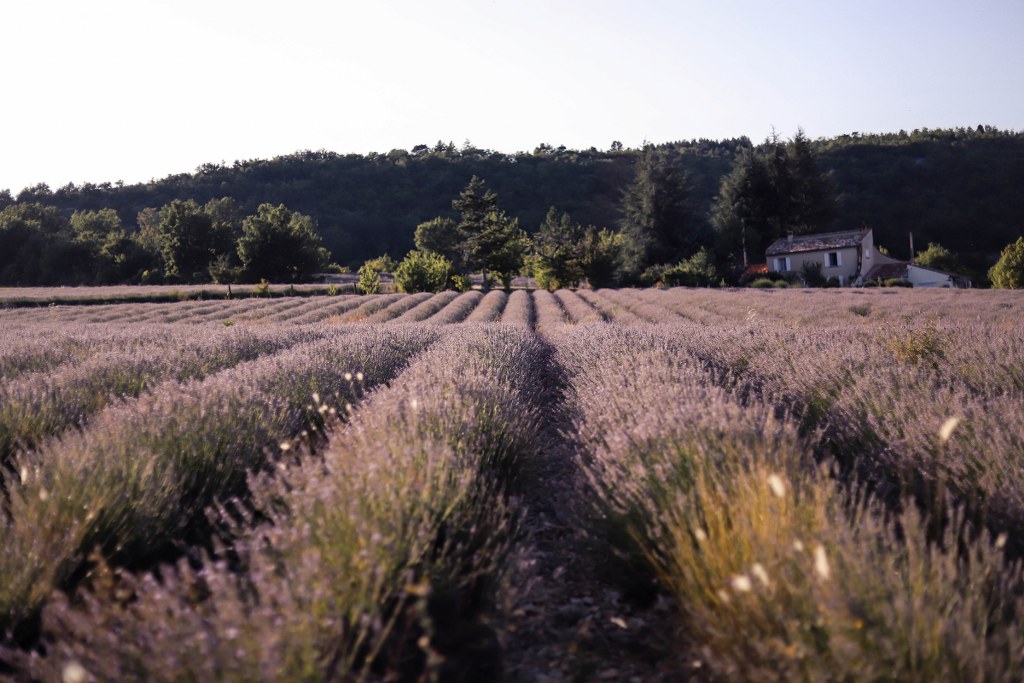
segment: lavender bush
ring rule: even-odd
[[[521,290],[515,290],[510,294],[501,318],[502,323],[525,326],[531,329],[535,323],[535,314],[531,296],[528,292]]]
[[[536,315],[536,327],[538,332],[542,332],[547,329],[565,324],[566,318],[564,311],[558,299],[550,292],[546,290],[537,290],[532,293],[534,308]]]
[[[202,381],[168,385],[131,403],[105,410],[85,431],[70,433],[17,459],[14,476],[8,478],[9,510],[5,533],[10,550],[0,560],[0,624],[12,628],[34,613],[51,590],[67,580],[96,546],[108,556],[137,560],[163,552],[165,547],[201,519],[205,508],[219,497],[237,494],[248,472],[268,465],[268,449],[304,429],[314,429],[324,418],[309,402],[314,393],[345,406],[359,396],[352,373],[365,374],[373,384],[394,377],[410,357],[437,338],[427,331],[370,329],[353,333],[346,329],[334,335],[218,373]]]
[[[572,291],[563,289],[554,291],[554,296],[559,300],[567,316],[570,323],[575,324],[600,323],[607,319],[597,311],[593,305]]]
[[[446,291],[437,293],[422,301],[393,320],[393,322],[404,324],[424,321],[435,314],[457,298],[460,293],[453,291]]]
[[[471,290],[460,294],[443,308],[424,321],[428,323],[441,325],[461,323],[474,310],[485,296],[479,291]]]
[[[791,421],[777,418],[775,407],[749,399],[741,405],[730,392],[707,382],[704,369],[671,327],[632,330],[596,329],[587,334],[555,335],[558,357],[569,372],[573,403],[580,416],[574,428],[591,457],[584,460],[599,501],[598,510],[612,527],[622,529],[623,551],[640,555],[678,603],[686,632],[714,674],[732,680],[893,680],[1014,679],[1024,672],[1019,566],[1005,564],[1001,549],[1006,539],[977,536],[954,515],[939,539],[928,540],[924,521],[912,507],[898,516],[896,527],[872,501],[854,503],[827,473],[815,467],[810,444]]]
[[[508,294],[504,291],[499,289],[495,289],[488,292],[466,319],[466,322],[475,323],[495,322],[500,319],[503,310],[507,304]]]
[[[390,387],[375,394],[347,426],[336,431],[322,457],[305,457],[279,475],[259,475],[253,483],[255,505],[267,520],[239,537],[233,551],[241,556],[242,572],[208,557],[199,569],[185,562],[162,570],[159,577],[108,572],[75,605],[58,596],[45,612],[44,627],[53,642],[45,657],[6,656],[40,680],[57,680],[70,664],[98,678],[277,680],[447,679],[498,680],[501,672],[498,642],[486,619],[509,564],[505,560],[514,531],[516,505],[501,492],[509,480],[495,472],[515,476],[517,460],[536,456],[544,355],[533,336],[521,329],[468,327],[429,350]],[[132,600],[118,599],[118,590],[131,592]]]
[[[43,437],[55,434],[73,425],[81,426],[97,411],[124,398],[134,396],[162,381],[183,381],[196,378],[318,336],[315,330],[292,329],[260,334],[225,328],[205,330],[199,334],[166,333],[158,340],[151,330],[136,328],[149,343],[142,349],[138,343],[121,345],[115,350],[92,349],[93,356],[86,362],[45,375],[32,375],[22,380],[5,383],[0,390],[0,465],[7,464],[16,446],[32,447]]]

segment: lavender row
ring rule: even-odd
[[[550,292],[546,290],[535,290],[533,294],[533,301],[536,314],[536,331],[543,332],[551,328],[565,324],[567,320],[564,310],[559,300]]]
[[[648,302],[669,308],[680,315],[699,323],[715,325],[742,322],[750,318],[801,326],[850,328],[897,321],[907,317],[918,320],[941,319],[948,322],[973,323],[982,321],[1008,328],[1016,326],[1024,302],[1019,293],[1011,290],[947,290],[859,289],[855,288],[767,290],[747,289],[700,289],[674,288],[669,290],[649,289],[627,291]]]
[[[44,626],[53,642],[47,657],[20,660],[34,678],[56,678],[69,661],[96,678],[114,680],[130,675],[143,679],[246,680],[499,680],[500,652],[488,615],[495,608],[493,591],[503,586],[516,509],[503,493],[522,460],[536,454],[545,357],[532,334],[522,328],[465,326],[425,353],[388,388],[376,393],[345,428],[333,434],[323,457],[302,460],[280,477],[262,477],[254,483],[256,505],[269,520],[234,545],[244,572],[210,559],[198,570],[184,562],[157,577],[123,578],[134,599],[122,604],[100,592],[83,595],[76,606],[61,598],[45,611]],[[197,585],[204,588],[201,599],[194,597]]]
[[[339,322],[364,322],[371,316],[408,295],[397,293],[391,294],[383,294],[364,297],[358,306],[349,310],[340,317]]]
[[[741,328],[691,329],[687,334],[690,348],[706,362],[733,375],[741,391],[754,392],[801,411],[808,427],[824,430],[823,450],[838,458],[849,471],[869,481],[894,503],[909,495],[937,515],[948,503],[967,507],[976,520],[996,531],[1009,531],[1015,552],[1024,550],[1018,539],[1024,530],[1024,488],[1018,475],[1024,465],[1024,416],[1019,409],[1024,397],[1024,329],[1001,329],[988,323],[938,325],[904,320],[897,324],[873,329],[782,329],[754,322]]]
[[[90,354],[106,350],[130,348],[155,342],[167,338],[168,334],[165,328],[146,328],[128,329],[111,325],[70,328],[63,325],[45,323],[6,325],[0,332],[0,381],[8,382],[27,374],[48,371],[86,359]]]
[[[605,318],[593,305],[571,290],[555,290],[554,295],[562,306],[570,323],[575,324],[584,324],[605,322]]]
[[[98,410],[127,398],[136,396],[162,382],[194,379],[320,336],[317,330],[297,328],[254,332],[222,327],[202,330],[188,329],[165,333],[157,340],[150,330],[135,339],[118,338],[119,348],[113,350],[93,349],[89,360],[48,374],[35,374],[0,386],[0,466],[8,464],[15,447],[30,448],[45,437],[57,434],[72,426],[83,426]]]
[[[214,500],[243,491],[246,475],[271,463],[270,448],[324,419],[310,399],[314,393],[341,406],[358,400],[363,388],[391,380],[410,358],[438,337],[429,331],[404,328],[384,330],[371,328],[335,332],[315,341],[223,371],[204,380],[167,385],[130,403],[109,407],[85,431],[69,433],[17,459],[14,476],[8,478],[9,515],[4,529],[8,552],[0,559],[0,625],[15,626],[35,614],[54,588],[69,580],[94,548],[121,561],[139,563],[156,556],[202,519],[203,512]]]
[[[668,323],[679,322],[682,317],[667,307],[655,303],[646,301],[638,295],[640,290],[630,289],[615,290],[609,289],[603,289],[596,292],[599,296],[613,305],[626,310],[642,321],[658,323]],[[629,320],[624,320],[620,317],[619,322],[629,322]]]
[[[429,292],[419,292],[405,297],[393,302],[385,308],[377,312],[366,318],[365,322],[370,323],[380,323],[387,322],[396,318],[425,301],[434,296],[434,294]]]
[[[367,302],[368,297],[357,295],[342,295],[332,298],[327,302],[322,302],[319,307],[302,314],[289,320],[291,324],[303,324],[319,322],[333,323],[340,322],[345,315]]]
[[[501,322],[531,328],[535,325],[535,313],[532,299],[529,293],[523,290],[516,290],[511,293],[504,309],[502,313]]]
[[[578,290],[577,295],[597,310],[600,315],[611,322],[618,324],[631,325],[643,322],[641,318],[625,307],[617,303],[606,295],[604,290]]]
[[[422,301],[413,307],[404,312],[390,322],[401,324],[420,322],[429,318],[435,314],[457,298],[460,293],[453,291],[445,291],[436,294]]]
[[[508,294],[502,290],[495,289],[488,292],[466,319],[466,322],[473,323],[480,323],[495,322],[499,320],[506,305],[508,300]]]
[[[572,428],[586,450],[580,464],[588,470],[603,530],[615,541],[625,562],[621,571],[643,581],[645,566],[678,604],[683,643],[714,676],[729,680],[1014,680],[1024,674],[1024,647],[1020,567],[1003,561],[1004,536],[996,539],[970,530],[956,514],[937,537],[925,533],[931,522],[911,507],[890,520],[886,508],[869,498],[856,504],[830,475],[813,464],[814,443],[802,436],[795,421],[778,417],[776,407],[749,395],[745,400],[709,381],[703,365],[673,327],[635,328],[604,326],[551,335],[570,381],[569,406],[579,415]]]
[[[444,325],[461,323],[483,299],[484,294],[478,291],[472,290],[462,293],[425,321],[430,324]]]

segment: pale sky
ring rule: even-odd
[[[14,192],[43,181],[55,189],[70,182],[138,182],[194,170],[203,163],[274,157],[304,149],[364,153],[448,141],[507,152],[530,151],[543,142],[580,149],[701,138],[749,137],[760,142],[774,129],[787,138],[801,125],[810,137],[984,124],[1024,131],[1024,0],[365,0],[10,0],[3,5],[0,47],[4,97],[0,101],[0,187]]]

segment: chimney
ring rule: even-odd
[[[792,242],[793,242],[794,237],[794,233],[791,231],[787,233],[787,242],[791,243]]]

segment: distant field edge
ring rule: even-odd
[[[270,285],[266,291],[257,291],[254,285],[207,285],[187,285],[183,286],[149,285],[98,287],[0,287],[0,308],[35,307],[53,305],[95,305],[125,303],[171,303],[189,301],[235,299],[327,296],[333,294],[355,294],[354,284],[336,285],[317,283],[316,284]]]

